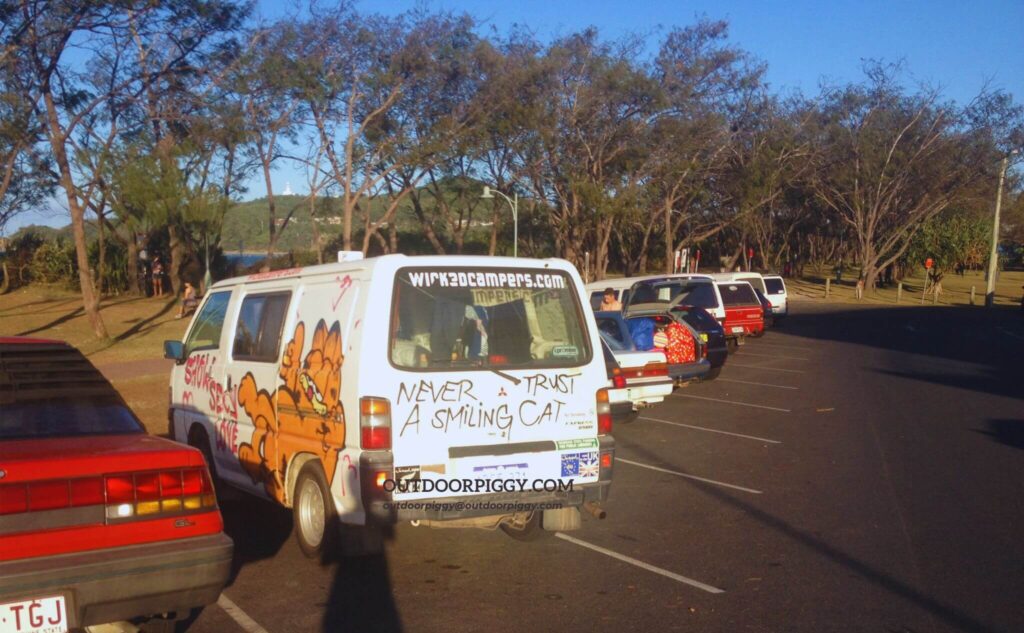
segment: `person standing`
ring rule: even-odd
[[[153,290],[153,296],[159,297],[163,297],[163,265],[159,257],[154,257],[151,271]]]
[[[175,318],[179,319],[191,312],[198,306],[198,300],[195,289],[190,282],[185,282],[182,303]]]

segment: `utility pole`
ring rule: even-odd
[[[1005,176],[1008,165],[1009,156],[1017,153],[1017,149],[1013,151],[1002,159],[1001,167],[997,191],[997,196],[995,208],[993,231],[988,270],[985,306],[990,307],[994,306],[995,283],[996,275],[998,264],[998,246],[1000,230],[1000,221],[1001,199]]]

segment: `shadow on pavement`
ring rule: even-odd
[[[220,500],[220,508],[225,522],[225,531],[234,541],[234,555],[229,585],[233,584],[239,572],[244,565],[275,556],[292,533],[292,515],[290,510],[276,504],[239,492],[233,491]]]
[[[402,631],[402,623],[394,599],[386,556],[383,551],[372,555],[349,557],[337,562],[323,620],[323,632],[328,633],[356,632],[397,633]]]
[[[874,567],[850,555],[820,538],[796,527],[782,519],[749,503],[735,497],[712,485],[694,481],[686,482],[708,495],[730,506],[740,509],[756,521],[843,567],[890,593],[905,599],[956,629],[973,633],[993,633],[997,631],[955,605],[950,605],[925,594],[919,589],[897,578],[883,570]],[[676,464],[669,463],[642,446],[617,437],[617,445],[620,450],[624,448],[646,460],[651,464],[680,472],[687,473],[686,469]]]
[[[928,371],[883,369],[878,371],[890,375],[990,394],[1024,399],[1024,390],[1020,385],[1020,360],[1024,351],[1024,316],[1017,307],[1004,306],[988,309],[977,307],[886,307],[806,303],[794,305],[781,331],[792,336],[860,345],[969,364],[970,368],[953,368],[943,371],[948,365],[939,363]]]
[[[1024,419],[991,419],[987,421],[988,430],[976,430],[977,433],[988,436],[1000,443],[1018,449],[1024,449]]]

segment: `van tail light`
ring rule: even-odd
[[[360,411],[361,449],[366,450],[388,450],[392,448],[390,403],[387,399],[374,397],[362,397],[360,401]]]
[[[596,396],[596,404],[598,427],[598,435],[604,435],[612,433],[612,421],[611,408],[608,391],[605,387],[597,391]]]

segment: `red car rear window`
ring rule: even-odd
[[[9,403],[4,405],[0,420],[0,440],[13,439],[27,439],[135,433],[144,433],[143,427],[133,414],[123,405],[102,400],[83,399],[75,402],[53,400]]]

